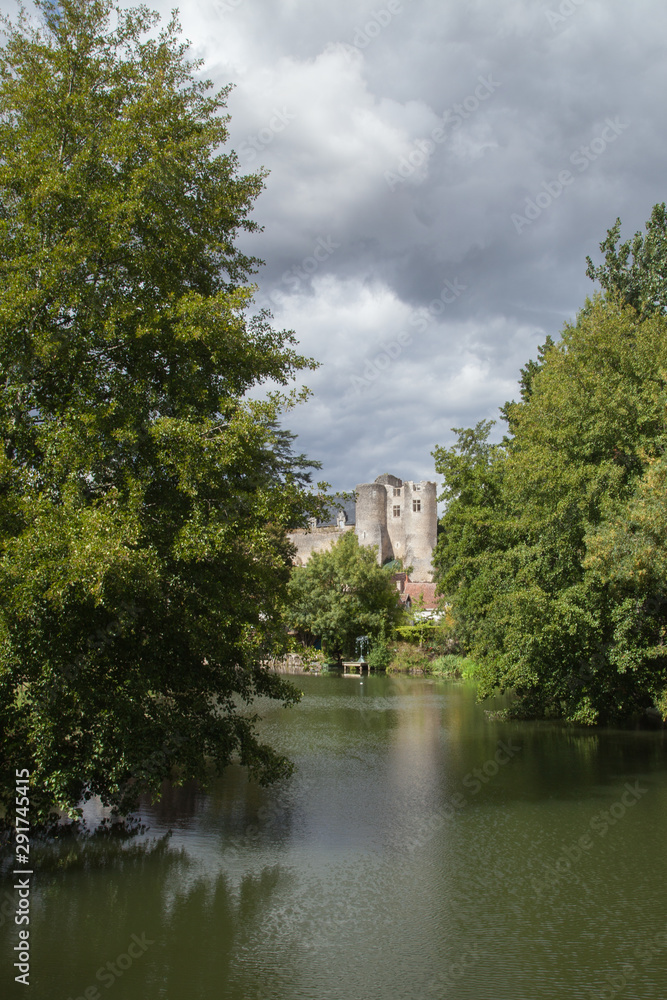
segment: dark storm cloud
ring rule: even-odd
[[[452,441],[451,428],[496,415],[498,406],[514,394],[519,370],[548,334],[556,335],[595,288],[585,276],[585,255],[598,255],[598,244],[619,214],[627,235],[642,227],[654,203],[664,200],[667,9],[655,0],[640,0],[631,6],[616,0],[472,0],[466,3],[438,0],[314,3],[304,0],[189,0],[180,6],[183,29],[216,85],[232,82],[230,138],[245,172],[267,166],[271,172],[255,213],[265,232],[243,240],[245,247],[265,259],[256,300],[273,308],[277,325],[295,329],[304,353],[318,358],[322,367],[308,378],[314,398],[287,416],[286,423],[300,434],[299,447],[324,462],[323,474],[339,489],[387,471],[408,477],[433,477],[432,447]],[[167,17],[172,1],[155,4]]]

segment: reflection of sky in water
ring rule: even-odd
[[[55,938],[51,954],[44,929],[40,930],[43,954],[52,969],[86,966],[86,952],[107,954],[106,937],[95,937],[95,907],[116,925],[119,941],[148,926],[162,948],[124,987],[123,1000],[224,998],[418,1000],[434,996],[470,1000],[564,997],[578,1000],[604,988],[604,976],[667,923],[663,835],[667,814],[663,734],[578,730],[545,724],[504,724],[488,720],[469,687],[420,679],[299,677],[307,697],[293,710],[266,704],[263,736],[298,762],[297,775],[279,787],[261,789],[234,766],[205,793],[192,786],[167,788],[159,804],[143,803],[140,817],[150,829],[100,866],[104,844],[86,874],[74,866],[45,893],[36,893],[38,919],[54,921],[50,906],[67,915],[67,941],[92,935],[90,943],[61,956]],[[568,871],[554,879],[554,866],[567,846],[589,828],[592,815],[616,802],[626,781],[644,781],[649,792]],[[651,1000],[667,995],[664,967],[659,960],[639,969],[627,998]],[[500,740],[520,749],[503,766],[492,764]],[[169,845],[150,852],[149,844],[170,829]],[[464,801],[460,809],[447,808],[457,794]]]

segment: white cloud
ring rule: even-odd
[[[272,303],[278,325],[295,329],[303,350],[323,363],[309,379],[316,396],[286,420],[303,437],[299,444],[318,459],[336,486],[349,485],[383,471],[419,476],[432,474],[431,448],[452,441],[450,428],[497,415],[497,407],[514,394],[520,369],[549,332],[555,337],[594,287],[585,276],[585,255],[593,254],[618,214],[627,236],[643,226],[654,203],[665,199],[664,171],[667,149],[663,106],[667,72],[664,50],[667,9],[651,1],[583,0],[563,24],[552,25],[546,13],[561,8],[560,0],[455,0],[404,0],[399,11],[377,30],[361,34],[389,0],[341,0],[334,4],[313,4],[311,0],[216,0],[183,0],[180,14],[185,34],[217,85],[235,83],[230,100],[232,142],[246,171],[265,163],[271,173],[253,214],[265,232],[241,238],[242,248],[267,260],[259,280],[258,303]],[[629,128],[519,235],[510,217],[570,163],[571,152],[590,142],[608,115],[628,122]],[[470,111],[392,191],[385,177],[466,97]],[[406,331],[413,336],[364,389],[354,383]],[[492,94],[475,108],[472,98],[481,76],[497,81]],[[466,290],[436,306],[448,281]],[[167,20],[172,0],[151,0]],[[15,14],[14,4],[0,0],[3,9]]]

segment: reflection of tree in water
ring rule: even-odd
[[[522,781],[513,783],[513,793],[519,797],[541,800],[547,795],[569,801],[575,788],[585,791],[593,786],[623,786],[623,782],[635,780],[639,775],[664,769],[664,742],[649,731],[639,729],[635,730],[574,728],[555,722],[545,723],[521,723],[512,729],[513,739],[522,745]]]
[[[55,845],[38,852],[31,917],[31,932],[41,944],[32,964],[35,984],[43,977],[65,996],[82,995],[88,985],[99,984],[95,973],[127,950],[133,934],[152,943],[123,976],[124,1000],[176,997],[252,997],[291,994],[290,965],[284,966],[286,934],[269,934],[270,915],[280,907],[275,898],[288,899],[294,890],[294,875],[272,865],[255,874],[247,874],[235,886],[224,871],[212,877],[183,849],[174,849],[167,835],[157,840],[123,843],[92,838]],[[256,978],[258,967],[272,978],[261,990]],[[261,947],[264,960],[258,965],[256,956]]]
[[[310,783],[305,783],[298,772],[291,778],[264,788],[254,781],[249,781],[247,771],[239,766],[228,767],[225,776],[212,779],[205,790],[196,782],[189,782],[177,787],[171,782],[164,783],[160,799],[153,804],[148,798],[141,801],[141,814],[150,827],[196,829],[201,832],[209,831],[224,842],[225,847],[236,856],[246,848],[263,843],[269,846],[288,837],[293,825],[295,812],[310,790]]]

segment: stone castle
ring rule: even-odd
[[[373,483],[358,484],[355,488],[357,500],[334,502],[329,520],[316,521],[312,519],[309,529],[297,529],[288,536],[296,548],[295,565],[304,565],[313,552],[327,550],[347,531],[355,531],[360,544],[377,546],[380,566],[393,559],[401,559],[404,566],[412,566],[411,581],[431,582],[433,578],[432,557],[437,535],[437,490],[435,482],[424,481],[418,482],[404,481],[392,475],[380,475]]]

